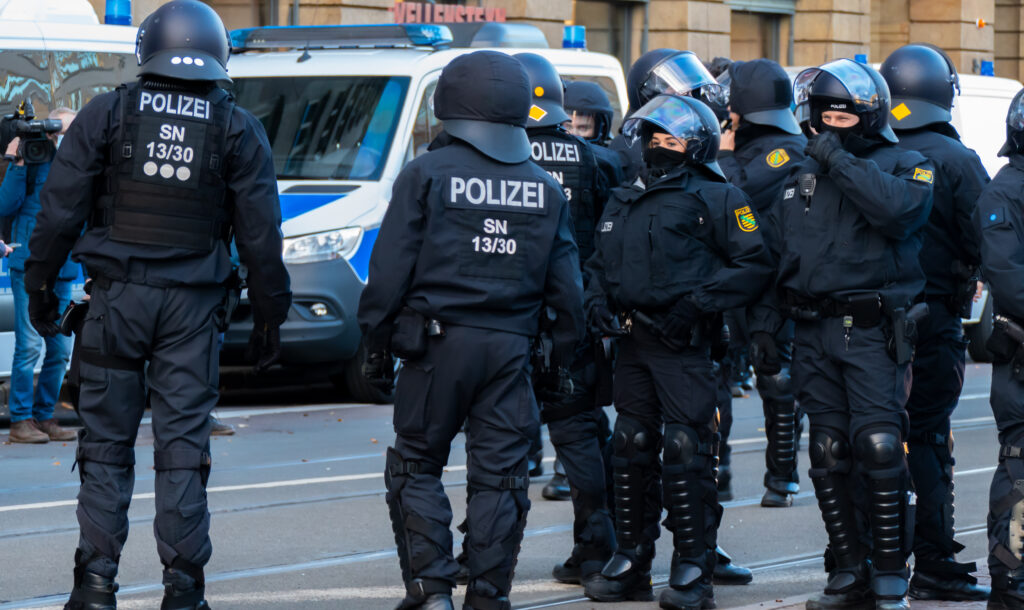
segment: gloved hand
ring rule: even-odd
[[[849,154],[842,146],[842,142],[837,134],[831,131],[825,131],[812,138],[808,143],[805,150],[806,154],[816,160],[824,171],[829,171],[830,167],[843,156]]]
[[[616,317],[608,308],[606,304],[602,303],[598,303],[591,307],[589,313],[589,322],[591,327],[595,334],[602,336],[613,337],[625,336],[629,331],[615,325]]]
[[[556,404],[564,401],[570,398],[574,391],[574,384],[568,369],[564,367],[554,367],[539,372],[536,379],[535,391],[538,399],[543,403]]]
[[[43,337],[54,337],[60,332],[56,322],[60,317],[58,297],[50,285],[46,284],[38,290],[28,292],[28,309],[31,326]]]
[[[678,340],[684,339],[692,330],[699,318],[701,311],[695,302],[687,298],[683,298],[676,303],[662,322],[662,333],[667,337],[671,339]]]
[[[759,375],[773,375],[778,374],[781,370],[781,363],[774,337],[769,333],[762,331],[756,331],[751,334],[750,340],[749,353],[750,359],[755,371]]]
[[[392,355],[388,352],[376,351],[368,354],[366,359],[361,368],[362,375],[366,378],[369,383],[383,392],[389,393],[393,390],[395,376],[394,371],[394,360]]]
[[[281,350],[279,325],[274,325],[264,322],[261,315],[256,314],[254,318],[254,326],[250,337],[246,354],[247,360],[254,363],[254,371],[258,374],[263,373],[279,360]]]

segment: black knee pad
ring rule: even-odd
[[[616,461],[625,460],[634,465],[643,465],[652,463],[657,455],[661,439],[659,433],[655,430],[651,430],[638,421],[625,416],[619,416],[616,421],[613,436],[613,450]]]
[[[823,474],[830,472],[849,472],[852,454],[845,422],[839,421],[819,420],[819,418],[812,418],[810,428],[810,438],[809,455],[812,469],[811,476],[816,476],[815,471],[819,471]]]
[[[894,424],[879,423],[868,427],[858,432],[855,443],[857,455],[866,468],[871,472],[899,469],[904,460],[905,455],[901,430]]]
[[[715,455],[715,448],[712,440],[702,439],[699,431],[689,425],[678,423],[666,424],[664,444],[664,462],[666,466],[681,466],[686,470],[701,470],[707,461]],[[708,432],[704,437],[710,436]]]
[[[209,452],[192,449],[176,449],[172,450],[154,450],[154,470],[158,471],[183,470],[195,470],[199,472],[203,486],[207,484],[212,464],[212,459]]]

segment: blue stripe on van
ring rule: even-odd
[[[316,193],[282,193],[279,195],[282,217],[282,221],[286,221],[333,202],[344,198],[347,194],[335,193],[322,194]]]
[[[348,261],[361,281],[366,282],[368,277],[368,268],[371,254],[379,232],[379,228],[369,229],[365,231],[360,246],[353,256]]]

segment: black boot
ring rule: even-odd
[[[735,564],[732,560],[731,556],[720,547],[716,547],[716,560],[713,572],[713,580],[715,584],[726,585],[745,585],[751,583],[753,579],[752,571],[745,567]]]
[[[422,590],[415,588],[421,583],[430,582],[416,579],[407,588],[407,594],[405,598],[396,608],[396,610],[454,610],[451,594],[442,592],[438,593],[426,594]],[[432,584],[427,584],[425,588],[430,588]]]
[[[654,556],[653,543],[629,548],[620,547],[606,565],[602,571],[583,579],[584,594],[591,599],[602,602],[639,601],[650,601],[654,600],[650,569]]]
[[[566,584],[582,584],[581,565],[581,561],[578,555],[579,544],[573,550],[572,554],[562,563],[555,566],[552,571],[553,578],[557,581]]]
[[[179,557],[172,562],[171,566],[165,566],[163,574],[164,596],[161,605],[161,610],[209,610],[209,606],[204,598],[205,590],[205,581],[202,567],[197,566]]]
[[[988,599],[991,591],[988,587],[978,585],[978,580],[970,573],[978,570],[974,562],[967,564],[957,563],[952,556],[938,560],[916,559],[909,591],[911,599],[958,601],[982,601]]]
[[[69,600],[64,606],[64,610],[116,610],[116,593],[118,589],[118,585],[113,578],[107,577],[84,570],[84,567],[75,567],[75,585],[71,593]]]
[[[992,589],[988,604],[988,609],[1024,610],[1024,566],[1008,573],[992,573]]]

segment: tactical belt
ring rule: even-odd
[[[851,317],[853,325],[862,328],[869,328],[877,326],[882,320],[881,298],[877,293],[856,297],[852,297],[845,301],[826,298],[822,299],[804,299],[790,292],[786,292],[783,298],[782,310],[787,317],[800,321],[814,321],[829,318],[840,318]]]

